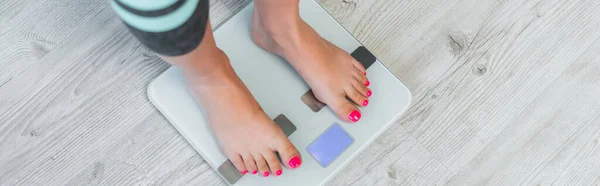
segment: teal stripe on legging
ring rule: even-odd
[[[145,17],[136,15],[129,12],[121,7],[113,0],[112,0],[111,5],[117,14],[124,22],[133,27],[139,30],[149,32],[163,32],[171,30],[176,28],[187,22],[189,18],[193,15],[200,0],[188,0],[178,9],[166,15],[157,17]],[[132,0],[128,3],[142,3],[140,2]],[[143,5],[148,7],[150,5]]]
[[[177,2],[179,0],[118,0],[122,3],[132,8],[142,11],[153,11],[163,9]]]

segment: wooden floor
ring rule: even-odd
[[[328,184],[335,185],[600,185],[600,10],[600,1],[593,0],[320,0],[321,4],[384,63],[412,90],[414,101],[408,112]],[[149,82],[169,67],[153,53],[140,44],[125,28],[105,0],[1,0],[0,5],[0,185],[212,185],[225,184],[153,106],[146,96],[146,88]],[[211,0],[212,25],[218,25],[250,1],[242,0]]]

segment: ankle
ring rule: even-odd
[[[224,52],[219,49],[215,52],[201,58],[196,59],[196,61],[192,61],[183,65],[178,65],[186,79],[189,83],[196,84],[204,84],[212,82],[216,82],[224,80],[233,73],[235,74],[231,65],[228,58]]]
[[[268,15],[270,16],[262,16],[256,9],[253,16],[256,18],[252,19],[257,22],[259,26],[261,31],[265,33],[276,45],[286,45],[289,43],[300,42],[301,25],[305,23],[298,15],[288,14],[281,16]]]

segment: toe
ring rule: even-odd
[[[279,155],[281,159],[282,163],[284,163],[286,167],[290,169],[294,169],[298,168],[301,164],[302,162],[299,151],[296,148],[288,139],[287,137],[283,137],[281,141],[280,139],[278,144],[277,142],[274,149],[271,150],[278,152]]]
[[[363,106],[363,107],[368,105],[368,98],[357,90],[354,86],[347,88],[347,90],[345,91],[348,98],[353,101],[356,105]]]
[[[367,98],[371,96],[372,92],[371,91],[368,87],[363,84],[362,84],[360,80],[356,80],[358,81],[354,81],[353,84],[354,89],[360,93],[362,95],[367,97]]]
[[[355,122],[359,121],[361,117],[361,114],[357,107],[349,101],[344,97],[339,97],[334,101],[330,104],[330,108],[332,108],[339,118],[346,121]]]
[[[367,76],[365,71],[359,71],[357,70],[354,74],[353,72],[353,77],[357,79],[362,81],[366,81],[367,80]]]
[[[359,62],[354,59],[353,60],[353,65],[355,69],[356,69],[362,74],[366,75],[366,71],[363,65]]]
[[[366,72],[360,72],[356,71],[358,72],[353,75],[355,79],[359,82],[364,86],[366,87],[370,85],[370,82],[366,76],[362,74]]]
[[[232,163],[240,173],[244,174],[248,172],[245,166],[245,164],[242,158],[239,154],[236,154],[229,157],[229,158]]]
[[[249,155],[243,155],[242,157],[244,161],[247,171],[253,174],[257,174],[258,171],[255,160],[254,159],[252,156],[253,155],[247,154]]]
[[[254,156],[254,159],[258,168],[258,173],[260,176],[267,177],[270,175],[269,167],[264,158],[261,154],[259,154]]]
[[[276,175],[274,176],[280,176],[282,173],[282,168],[278,158],[277,157],[274,152],[270,151],[268,151],[263,153],[263,157],[264,157],[270,169],[270,172],[274,174]]]

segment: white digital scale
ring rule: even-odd
[[[410,104],[411,96],[406,86],[399,80],[317,3],[313,0],[300,0],[300,16],[324,38],[346,51],[365,66],[373,95],[369,101],[369,106],[360,108],[363,116],[358,123],[348,123],[338,119],[333,111],[326,106],[312,100],[310,88],[290,65],[282,58],[267,52],[256,46],[251,39],[250,26],[254,3],[249,4],[216,30],[214,34],[218,47],[227,54],[235,71],[267,114],[278,124],[301,153],[302,165],[294,170],[285,170],[281,176],[270,176],[266,178],[259,175],[248,174],[242,175],[221,152],[206,120],[201,105],[197,104],[189,92],[180,70],[173,66],[158,77],[148,86],[148,97],[157,108],[205,160],[228,184],[241,186],[254,185],[297,185],[308,186],[324,184],[364,149],[403,114]]]

